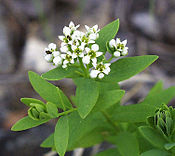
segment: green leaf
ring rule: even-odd
[[[119,101],[120,101],[123,96],[124,96],[125,92],[124,90],[110,90],[112,91],[107,91],[100,95],[96,104],[94,108],[93,107],[93,111],[99,111],[104,110],[115,104]]]
[[[78,109],[78,111],[81,117],[84,118],[89,114],[95,105],[99,96],[99,90],[98,85],[95,80],[83,78],[78,78],[80,79],[75,79],[75,82],[77,86],[76,93],[76,105]]]
[[[66,110],[66,108],[71,109],[72,107],[72,106],[68,98],[67,99],[67,95],[66,97],[65,94],[61,91],[63,90],[61,90],[57,87],[58,98],[60,102],[60,103],[62,106],[63,110]]]
[[[40,147],[47,148],[52,148],[54,145],[54,133],[53,133],[48,137],[41,143]]]
[[[99,86],[100,94],[102,93],[103,94],[105,92],[112,90],[116,90],[120,89],[120,87],[118,83],[114,82],[107,82],[99,81],[101,82],[97,82]]]
[[[122,156],[139,156],[139,147],[138,142],[135,136],[132,134],[128,132],[120,132],[117,136],[113,136],[109,137],[110,142],[111,142],[117,145],[118,150]]]
[[[146,99],[155,94],[160,93],[158,92],[163,91],[163,82],[162,81],[158,81],[149,92],[148,95],[144,98]]]
[[[112,114],[111,115],[111,119],[117,122],[128,122],[132,123],[139,122],[145,122],[148,116],[150,116],[154,115],[157,108],[157,107],[151,105],[141,104],[132,104],[134,105],[120,106],[116,108],[118,109],[113,110]],[[108,111],[110,111],[109,109]]]
[[[54,104],[50,102],[49,101],[46,105],[47,111],[49,115],[53,118],[56,118],[58,115],[58,110],[55,104]]]
[[[165,90],[161,91],[160,91],[156,94],[151,95],[148,97],[142,102],[140,103],[143,104],[148,104],[154,106],[160,107],[163,103],[166,104],[168,104],[173,97],[174,99],[175,93],[175,87],[171,87]]]
[[[60,156],[64,156],[67,149],[69,137],[69,123],[68,116],[64,116],[62,117],[58,120],[55,128],[54,137],[54,142],[56,149],[56,150]]]
[[[104,151],[98,153],[94,156],[121,156],[117,149],[115,148],[110,148],[112,149],[108,149]]]
[[[138,128],[140,133],[141,133],[144,138],[148,141],[155,147],[162,149],[164,149],[164,146],[167,142],[162,135],[159,134],[161,133],[159,133],[154,129],[150,127],[146,126],[142,126]]]
[[[175,147],[175,143],[168,143],[164,145],[165,149],[168,150],[169,150]]]
[[[114,38],[116,35],[118,31],[119,27],[119,19],[116,20],[110,23],[101,29],[99,33],[99,37],[96,41],[96,42],[99,46],[100,47],[99,51],[106,52],[107,48],[106,50],[106,42]]]
[[[169,156],[171,155],[167,152],[162,150],[157,149],[153,149],[148,151],[147,151],[141,154],[141,156]]]
[[[21,100],[20,98],[21,102],[30,107],[30,104],[33,103],[43,104],[45,103],[40,100],[32,98],[21,98]]]
[[[104,139],[102,136],[102,134],[107,133],[106,130],[110,128],[110,125],[106,122],[104,117],[100,112],[92,113],[89,115],[84,119],[82,119],[78,113],[79,112],[73,112],[68,116],[69,118],[69,141],[68,150],[72,150],[79,147],[89,147],[95,144],[102,142]]]
[[[76,143],[74,145],[77,147],[81,147],[85,148],[90,147],[97,144],[102,143],[104,140],[104,138],[102,134],[101,133],[102,130],[99,128],[95,128],[97,129],[94,129],[91,131],[80,137]]]
[[[154,55],[143,55],[145,56],[141,56],[129,57],[123,58],[118,60],[111,65],[111,71],[107,77],[106,75],[103,79],[103,81],[118,82],[128,79],[133,76],[137,74],[142,71],[150,65],[156,60],[158,59],[158,56]]]
[[[66,69],[64,69],[60,66],[58,67],[53,69],[43,74],[42,75],[42,76],[44,79],[52,81],[59,80],[66,78],[72,78],[81,77],[75,72],[78,71],[77,67],[71,67],[71,66]]]
[[[46,81],[37,74],[33,72],[30,71],[29,74],[29,79],[33,87],[38,94],[44,99],[49,102],[51,102],[57,105],[58,108],[60,108],[64,109],[64,107],[63,107],[61,102],[63,102],[60,99],[60,94],[59,96],[58,91],[57,87],[56,87],[52,84]]]
[[[29,129],[40,125],[49,121],[51,119],[43,120],[37,120],[39,121],[31,119],[31,118],[27,116],[23,118],[18,121],[12,126],[11,130],[14,131],[20,131]]]

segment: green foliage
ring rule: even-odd
[[[60,96],[62,96],[60,92],[60,94],[57,93],[59,93],[57,87],[56,87],[52,84],[46,81],[37,74],[33,72],[30,71],[29,74],[29,79],[33,87],[38,94],[45,100],[49,102],[51,102],[57,105],[58,108],[60,108],[64,109],[64,107],[70,108],[70,105],[65,105],[63,108],[62,101],[62,100]],[[66,104],[65,102],[64,104]]]
[[[111,73],[110,71],[109,75],[104,77],[103,81],[118,82],[128,79],[133,76],[137,74],[142,71],[150,65],[156,60],[158,59],[158,56],[154,55],[146,55],[144,56],[128,57],[120,59],[112,64],[111,67]]]
[[[49,101],[46,105],[46,108],[48,113],[52,118],[56,118],[58,115],[58,110],[55,104],[54,104],[50,102]]]
[[[113,148],[100,152],[94,156],[121,156],[117,149],[116,148]]]
[[[121,100],[121,99],[124,95],[125,91],[121,90],[109,90],[111,91],[107,91],[102,94],[101,93],[96,104],[94,108],[93,107],[93,111],[101,111],[106,109],[117,103],[117,102]]]
[[[119,122],[127,122],[132,123],[141,122],[145,122],[148,116],[150,116],[154,115],[154,113],[157,108],[157,107],[149,105],[143,104],[135,104],[135,105],[119,106],[115,109],[111,115],[112,120]],[[109,109],[108,111],[110,111]]]
[[[154,149],[147,151],[141,154],[141,156],[170,156],[170,154],[168,152],[157,149]]]
[[[21,98],[21,100],[20,98],[21,102],[30,107],[31,102],[32,103],[45,104],[40,100],[32,98]]]
[[[60,156],[64,156],[65,153],[67,149],[69,137],[69,121],[67,116],[64,116],[59,119],[58,120],[55,128],[54,137],[54,142],[56,149]]]
[[[95,105],[99,96],[99,89],[98,85],[95,81],[91,79],[79,78],[74,80],[76,85],[77,85],[76,94],[76,105],[78,109],[78,111],[81,117],[84,118],[89,114]],[[92,98],[89,98],[90,97]]]
[[[166,141],[165,139],[162,135],[152,128],[147,126],[142,126],[138,128],[140,129],[139,130],[143,137],[150,142],[153,146],[158,148],[160,149],[164,149],[164,145],[167,143],[167,139]]]
[[[163,91],[163,82],[162,81],[158,81],[149,92],[147,96],[146,95],[145,100],[150,98],[152,96],[159,93],[161,91]]]
[[[108,140],[114,144],[116,144],[118,148],[118,150],[121,155],[122,156],[139,156],[139,147],[138,142],[135,136],[132,134],[128,132],[123,132],[119,133],[117,136],[113,136],[109,137],[109,139]]]
[[[119,19],[116,20],[107,25],[103,28],[101,29],[99,33],[99,37],[96,41],[96,42],[100,47],[100,51],[105,52],[107,51],[106,46],[106,42],[114,38],[116,35],[118,31],[119,27]]]
[[[65,68],[64,70],[61,66],[59,67],[58,67],[47,72],[43,74],[42,75],[42,76],[44,79],[52,81],[59,80],[66,78],[74,78],[79,77],[79,74],[78,76],[77,71],[79,72],[78,68],[76,67],[74,67],[72,66],[65,70]]]
[[[101,113],[97,112],[98,113],[92,113],[89,115],[84,119],[81,118],[77,112],[74,112],[69,115],[69,142],[68,149],[70,150],[74,149],[78,147],[89,147],[98,143],[99,143],[104,140],[102,136],[102,135],[106,130],[110,129],[110,125],[106,122],[104,117]],[[87,142],[83,141],[86,140]],[[96,133],[96,137],[95,135]],[[90,140],[92,141],[89,141]],[[81,144],[82,143],[84,144]]]
[[[54,133],[50,134],[52,135],[48,135],[50,136],[48,137],[44,140],[40,146],[44,148],[52,148],[54,145]]]
[[[35,120],[34,120],[27,116],[28,117],[25,117],[16,122],[11,129],[13,131],[20,131],[29,129],[40,125],[49,121],[49,119],[43,120],[37,120],[39,121]]]
[[[44,102],[33,98],[21,98],[21,102],[29,107],[27,116],[15,123],[11,129],[13,131],[20,131],[29,129],[45,123],[52,119],[56,118],[58,119],[55,127],[55,131],[47,138],[42,142],[41,147],[50,148],[57,151],[60,156],[64,156],[66,151],[70,151],[80,147],[85,148],[107,141],[114,145],[115,147],[98,153],[96,156],[164,156],[175,155],[175,108],[166,106],[175,95],[175,87],[171,87],[167,89],[163,89],[163,83],[160,81],[153,87],[143,101],[139,103],[131,105],[120,105],[120,102],[126,92],[119,87],[119,82],[127,79],[141,72],[154,62],[159,57],[155,55],[150,55],[122,58],[110,64],[105,64],[110,62],[114,57],[110,48],[113,43],[116,47],[124,46],[123,44],[117,45],[113,39],[109,46],[109,41],[115,37],[118,31],[119,25],[119,20],[116,20],[101,29],[99,33],[99,38],[94,42],[101,48],[97,51],[104,52],[100,59],[103,60],[101,68],[98,68],[92,60],[90,60],[90,64],[83,64],[83,59],[77,53],[77,58],[75,58],[76,64],[69,63],[65,65],[65,69],[60,66],[43,74],[41,76],[33,72],[29,71],[29,79],[33,88],[44,100]],[[65,78],[71,78],[74,82],[76,86],[76,91],[75,96],[71,96],[73,104],[72,105],[69,99],[62,90],[45,80],[54,81],[64,79]],[[111,52],[112,56],[108,61],[104,56],[106,51]],[[98,33],[97,27],[95,26],[92,28],[85,27],[94,33]],[[46,53],[51,54],[55,50],[51,48]],[[65,37],[66,41],[72,40],[69,35]],[[92,44],[86,44],[86,47],[92,48]],[[97,54],[94,50],[89,51],[89,52]],[[84,37],[85,43],[89,39]],[[122,50],[119,48],[112,48],[116,50]],[[72,25],[70,29],[75,29]],[[87,37],[92,32],[88,32]],[[81,48],[76,51],[80,52]],[[68,59],[72,59],[69,55]],[[122,51],[126,54],[127,51]],[[96,62],[99,63],[99,58]],[[96,50],[98,47],[96,44]],[[49,46],[54,46],[53,44]]]

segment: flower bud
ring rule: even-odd
[[[34,120],[39,120],[46,119],[50,118],[50,116],[47,111],[46,106],[44,104],[32,103],[31,102],[30,107],[28,111],[28,113],[29,117],[33,119]]]
[[[174,124],[173,117],[174,111],[173,107],[168,107],[168,106],[164,104],[165,105],[161,105],[163,106],[157,110],[155,115],[153,117],[149,117],[148,120],[148,122],[152,121],[152,124],[151,125],[159,130],[164,136],[169,137],[174,133],[175,126]]]

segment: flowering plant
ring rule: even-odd
[[[29,79],[35,91],[42,97],[45,102],[32,98],[22,98],[21,101],[29,107],[27,116],[18,121],[12,128],[13,131],[20,131],[41,125],[53,119],[58,119],[55,130],[41,145],[41,147],[50,148],[56,151],[60,156],[64,156],[65,152],[80,147],[86,148],[106,141],[117,146],[99,153],[96,156],[146,156],[150,155],[159,156],[166,156],[175,153],[175,112],[173,108],[166,105],[175,95],[175,86],[164,90],[162,86],[162,82],[158,82],[151,90],[144,100],[138,104],[123,106],[119,104],[126,91],[120,89],[119,82],[128,79],[133,76],[142,71],[154,62],[159,57],[154,55],[150,55],[130,57],[125,57],[128,53],[127,40],[122,41],[118,38],[114,39],[117,33],[119,26],[119,20],[115,20],[100,30],[97,25],[90,27],[85,25],[86,32],[78,31],[79,25],[76,26],[73,22],[63,28],[63,35],[58,37],[61,41],[61,46],[59,49],[55,43],[50,43],[44,51],[44,57],[46,61],[53,64],[55,68],[41,75],[41,76],[31,71],[29,73]],[[66,78],[71,78],[77,87],[75,95],[70,99],[57,87],[48,81],[54,81],[63,79]],[[110,53],[110,57],[106,57],[106,53]]]

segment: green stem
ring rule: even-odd
[[[77,108],[72,108],[74,109],[71,109],[67,111],[65,111],[61,113],[59,113],[57,117],[69,114],[70,113],[77,110]]]
[[[103,111],[101,111],[104,116],[106,119],[111,125],[115,130],[115,131],[119,131],[119,129],[113,121],[112,121],[107,113]]]
[[[83,63],[81,58],[78,57],[78,58],[80,65],[81,69],[84,71],[85,75],[85,77],[88,77],[88,74],[86,69]]]

